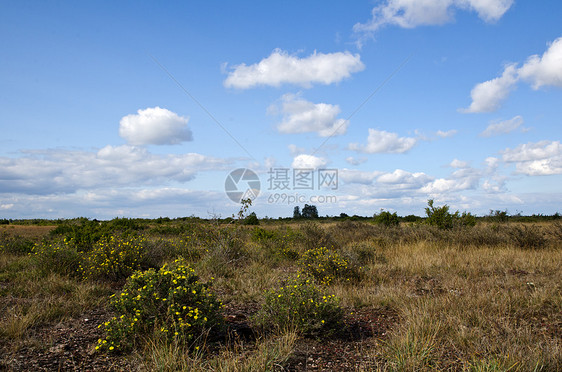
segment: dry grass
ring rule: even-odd
[[[390,332],[374,341],[361,343],[361,355],[367,358],[366,370],[397,371],[449,370],[470,371],[562,371],[562,223],[512,224],[479,223],[473,228],[446,231],[423,225],[409,224],[389,228],[362,222],[272,224],[260,227],[273,235],[261,234],[253,227],[239,227],[204,224],[183,229],[190,232],[177,251],[187,252],[197,273],[205,280],[213,279],[213,289],[230,309],[239,309],[248,320],[263,300],[265,291],[274,288],[296,274],[299,269],[295,256],[311,248],[329,246],[362,270],[361,281],[348,283],[337,282],[325,289],[340,298],[348,314],[358,310],[388,308],[398,314],[398,320]],[[32,337],[34,329],[78,316],[86,309],[103,308],[112,289],[106,284],[77,280],[66,276],[40,274],[28,256],[4,253],[0,257],[0,344],[7,351],[7,345]],[[301,341],[292,331],[279,334],[262,335],[256,340],[231,339],[210,345],[206,352],[188,353],[182,347],[151,340],[132,357],[146,370],[170,371],[175,370],[251,371],[282,370]],[[36,239],[50,231],[50,227],[16,226],[17,234]],[[173,259],[161,251],[153,253],[163,260]]]
[[[17,235],[25,238],[34,239],[38,239],[42,238],[55,228],[57,226],[46,226],[24,225],[0,225],[0,236],[4,233],[8,235],[13,236]]]

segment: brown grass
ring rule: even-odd
[[[301,254],[308,249],[325,245],[339,252],[362,271],[360,282],[338,282],[325,289],[340,298],[348,316],[349,332],[355,333],[352,313],[375,314],[384,309],[397,315],[389,332],[374,333],[359,340],[361,361],[354,364],[353,357],[343,360],[325,360],[331,356],[327,344],[349,342],[336,339],[320,341],[316,353],[325,357],[306,358],[298,363],[292,362],[306,341],[289,332],[279,335],[259,335],[257,340],[230,339],[210,346],[206,353],[192,354],[183,352],[181,346],[149,341],[144,349],[129,355],[147,370],[202,370],[235,371],[307,369],[406,371],[442,370],[477,371],[562,371],[562,223],[512,224],[479,223],[474,228],[442,230],[423,225],[409,224],[389,228],[362,222],[345,221],[336,223],[273,224],[259,227],[277,234],[273,239],[256,240],[254,227],[236,228],[211,224],[195,226],[179,252],[192,252],[192,265],[204,280],[214,279],[213,288],[226,305],[225,317],[241,317],[244,326],[263,300],[265,291],[276,287],[298,272],[298,261],[285,251]],[[104,308],[107,304],[107,295],[113,291],[107,284],[82,281],[59,275],[40,276],[28,256],[1,254],[0,262],[0,352],[15,349],[7,346],[33,338],[33,331],[78,316],[87,309]],[[15,226],[18,235],[37,238],[48,233],[52,227],[34,226]],[[169,260],[164,251],[156,256]],[[11,231],[9,225],[0,231]]]
[[[55,226],[46,226],[24,225],[0,225],[0,235],[5,233],[9,236],[20,236],[25,238],[34,239],[40,239],[46,236],[51,231],[57,227]]]

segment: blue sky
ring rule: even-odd
[[[276,2],[251,1],[216,3],[206,1],[132,2],[1,1],[0,10],[0,218],[66,218],[84,216],[92,218],[233,215],[240,205],[230,200],[224,191],[227,174],[240,167],[253,170],[262,183],[252,208],[260,217],[290,216],[295,205],[316,204],[321,215],[357,214],[372,215],[382,209],[421,215],[428,199],[481,215],[494,208],[527,214],[562,212],[562,152],[560,119],[562,112],[562,3],[553,1],[489,0],[387,0],[379,1],[290,1]],[[320,174],[326,169],[337,173],[337,184],[318,184]],[[243,179],[237,186],[243,191],[248,187]]]

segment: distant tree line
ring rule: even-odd
[[[368,221],[387,226],[395,226],[401,222],[414,223],[424,222],[439,227],[450,228],[457,225],[473,225],[478,221],[497,223],[516,222],[534,222],[560,220],[562,215],[557,212],[551,215],[541,214],[524,215],[520,212],[511,215],[507,210],[490,210],[488,214],[483,216],[476,216],[468,212],[451,212],[449,205],[436,206],[433,200],[428,200],[428,205],[425,209],[425,216],[419,216],[412,214],[400,217],[397,213],[383,210],[370,216],[350,215],[344,212],[334,216],[320,216],[316,206],[307,204],[303,207],[295,206],[291,217],[285,217],[271,218],[266,216],[259,218],[254,211],[246,215],[241,219],[243,224],[250,225],[258,225],[260,220],[269,221],[287,221],[305,219],[315,219],[321,221],[339,221],[343,220],[358,221]],[[153,224],[166,226],[177,222],[190,223],[195,223],[213,221],[228,224],[235,221],[234,216],[223,218],[216,216],[209,218],[202,218],[192,215],[187,217],[172,218],[168,217],[160,217],[152,219],[146,218],[116,218],[104,221],[82,217],[67,219],[16,219],[0,218],[0,225],[40,225],[61,226],[90,225],[103,223],[119,230],[137,230],[147,228]]]

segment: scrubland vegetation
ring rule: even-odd
[[[0,369],[15,370],[255,371],[318,370],[401,371],[562,371],[562,223],[557,221],[520,222],[492,212],[488,219],[477,219],[469,214],[453,214],[430,204],[427,219],[409,218],[411,222],[387,212],[353,222],[352,218],[309,220],[260,220],[257,226],[238,220],[203,221],[195,218],[146,220],[116,219],[104,222],[82,219],[59,221],[53,226],[4,224],[0,229]]]

